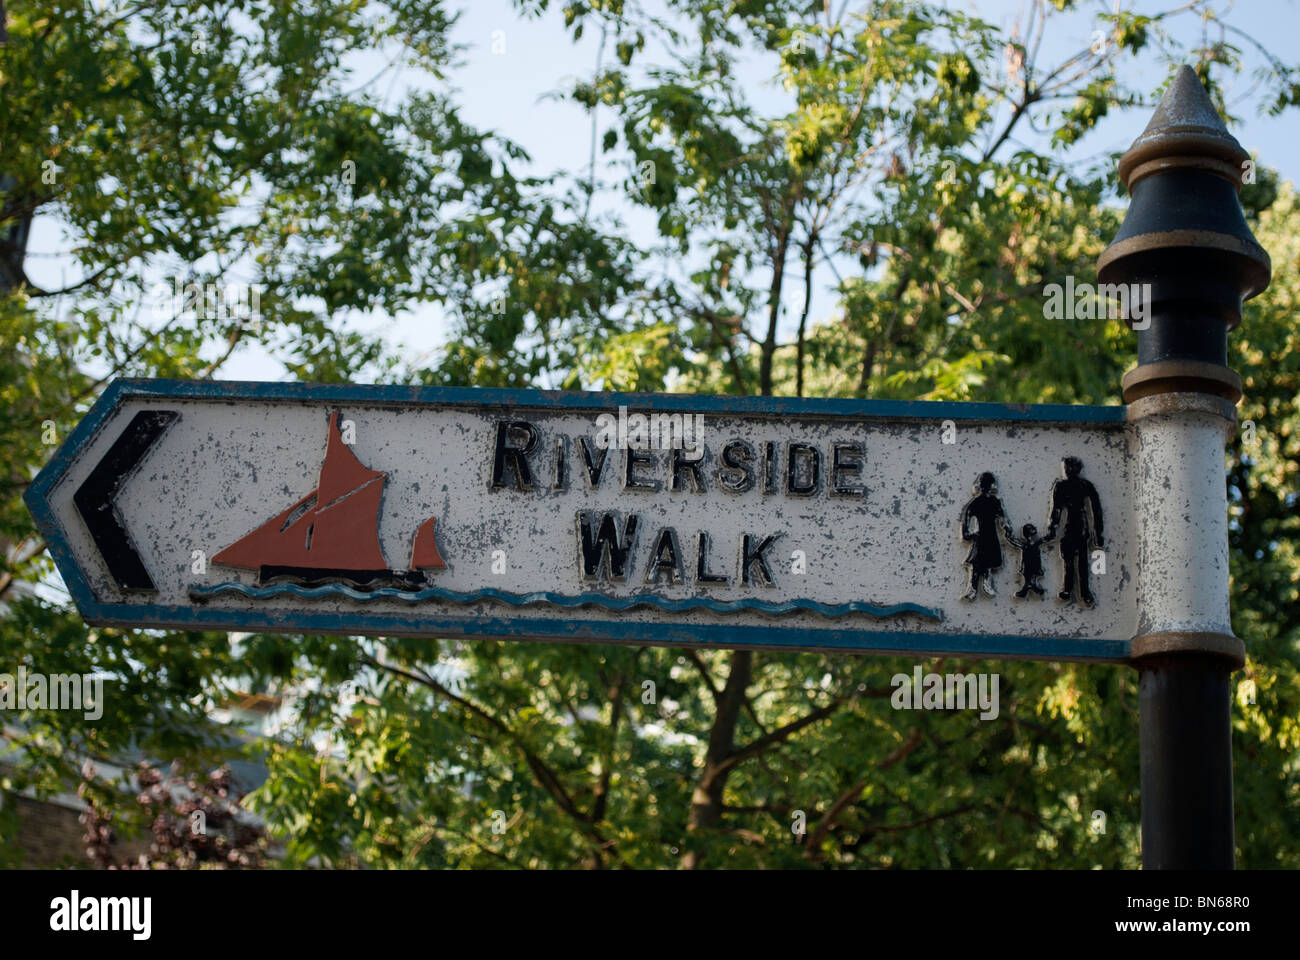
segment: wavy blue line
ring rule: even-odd
[[[307,588],[292,583],[257,587],[237,582],[227,582],[210,586],[190,586],[190,595],[196,599],[204,599],[231,591],[252,598],[264,598],[290,594],[303,599],[312,599],[329,595],[341,595],[363,602],[378,596],[416,602],[429,599],[439,599],[459,604],[467,604],[491,598],[517,606],[544,603],[565,607],[597,605],[616,612],[643,606],[654,606],[664,611],[679,612],[702,608],[723,614],[753,609],[766,614],[780,615],[799,610],[810,610],[830,619],[851,613],[864,613],[881,619],[910,612],[937,621],[942,619],[942,612],[909,602],[882,607],[865,601],[831,604],[805,599],[774,603],[751,598],[729,601],[700,597],[673,600],[653,595],[616,597],[595,593],[570,596],[548,592],[513,594],[492,588],[466,593],[433,587],[411,592],[388,587],[364,592],[343,584],[329,584]]]

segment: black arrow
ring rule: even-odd
[[[113,507],[113,500],[128,475],[143,459],[154,443],[180,416],[178,411],[146,410],[137,413],[106,454],[74,494],[73,500],[118,586],[123,590],[156,591],[155,585]]]

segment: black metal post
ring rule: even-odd
[[[1241,303],[1267,287],[1272,265],[1245,222],[1237,197],[1249,155],[1226,130],[1194,72],[1181,67],[1147,128],[1120,160],[1119,175],[1133,198],[1123,226],[1097,263],[1100,282],[1145,285],[1128,323],[1138,329],[1138,366],[1123,377],[1123,393],[1139,443],[1138,512],[1144,523],[1139,568],[1139,624],[1130,662],[1139,670],[1143,866],[1147,869],[1233,869],[1234,857],[1230,674],[1244,663],[1244,646],[1232,633],[1228,612],[1226,485],[1213,482],[1223,474],[1222,447],[1214,431],[1235,428],[1235,404],[1241,397],[1241,380],[1227,366],[1227,333],[1240,322]],[[1171,483],[1190,504],[1171,512],[1160,503]],[[1172,544],[1182,551],[1182,563],[1166,563]]]
[[[1142,825],[1142,863],[1146,869],[1231,869],[1234,865],[1233,788],[1230,731],[1230,665],[1221,658],[1187,655],[1149,658],[1139,663]]]

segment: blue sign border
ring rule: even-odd
[[[205,607],[104,603],[95,599],[54,515],[48,495],[81,451],[122,401],[131,398],[234,400],[287,400],[398,405],[497,407],[507,410],[613,409],[623,405],[647,411],[671,411],[763,416],[1086,424],[1123,427],[1127,407],[944,402],[530,390],[526,389],[128,379],[114,380],[31,484],[24,498],[80,613],[88,624],[164,629],[286,632],[283,616]],[[764,649],[788,649],[910,655],[953,655],[995,659],[1123,662],[1129,658],[1130,639],[1097,640],[838,629],[812,630],[776,625],[760,628],[726,624],[685,624],[493,617],[470,622],[456,618],[367,613],[359,610],[345,614],[302,612],[286,621],[295,632],[393,636],[464,636],[472,638]]]

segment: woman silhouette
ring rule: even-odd
[[[963,508],[961,519],[962,540],[973,542],[965,563],[971,568],[970,586],[963,599],[976,600],[981,581],[985,592],[990,597],[995,596],[991,573],[1002,566],[1002,553],[998,530],[1005,524],[1005,515],[1001,501],[996,495],[996,481],[992,472],[984,472],[977,479],[977,494]],[[971,529],[971,520],[975,521],[975,530]]]

